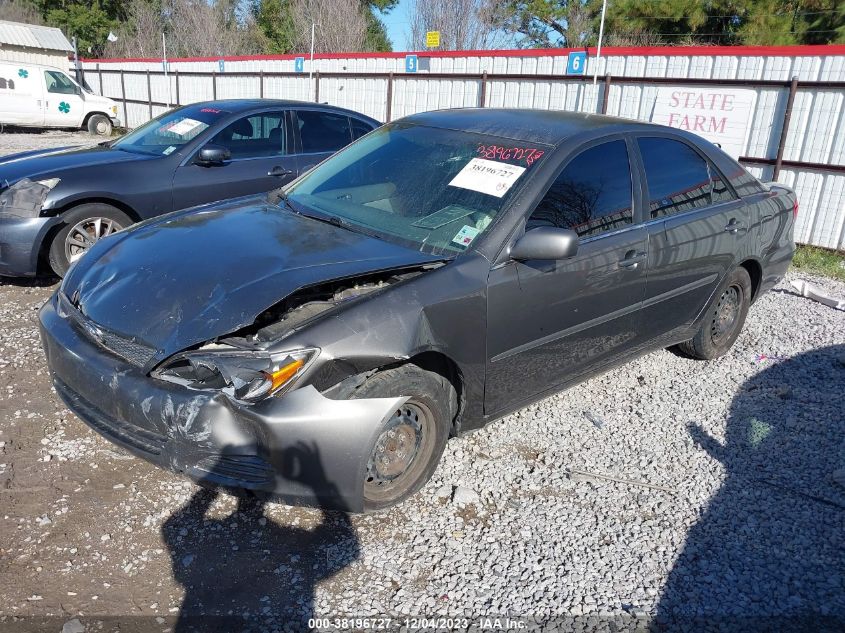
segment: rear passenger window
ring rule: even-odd
[[[736,198],[713,167],[693,149],[684,143],[669,138],[639,138],[638,143],[642,157],[649,191],[649,202],[651,217],[658,218],[709,206],[717,203],[731,200]]]
[[[352,129],[352,139],[355,140],[365,135],[374,129],[373,126],[360,120],[354,118],[350,118],[351,125]]]
[[[305,110],[297,112],[303,153],[311,153],[334,152],[349,144],[351,140],[349,117],[342,115],[326,112]]]
[[[632,204],[632,186],[628,154],[625,141],[619,140],[598,145],[583,152],[573,159],[558,176],[550,189],[527,221],[527,229],[543,226],[551,226],[575,230],[581,237],[591,236],[630,225],[633,221]]]

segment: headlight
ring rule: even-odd
[[[12,216],[24,218],[33,218],[39,216],[44,202],[48,194],[60,182],[60,178],[55,178],[33,181],[27,178],[23,178],[7,189],[0,193],[0,215]]]
[[[316,347],[272,354],[237,350],[228,346],[222,349],[206,349],[176,355],[154,373],[154,377],[181,384],[194,389],[219,390],[243,401],[254,402],[274,394],[279,394],[290,388],[320,351]]]
[[[111,106],[111,110],[114,116],[117,116],[118,109],[116,105],[112,105],[114,106]]]

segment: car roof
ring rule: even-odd
[[[472,132],[510,138],[529,142],[549,144],[556,146],[576,135],[593,133],[597,137],[620,132],[662,129],[677,131],[672,128],[623,118],[596,114],[562,111],[531,109],[485,108],[461,108],[420,113],[406,117],[402,120],[428,126]]]
[[[243,112],[254,109],[269,107],[277,107],[288,108],[292,107],[305,108],[315,108],[343,113],[351,115],[368,120],[375,121],[375,119],[357,111],[327,104],[296,100],[280,99],[269,99],[258,98],[254,99],[224,99],[192,103],[182,107],[192,107],[196,106],[217,108],[233,113]]]

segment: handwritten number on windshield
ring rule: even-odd
[[[506,160],[525,161],[529,167],[544,154],[544,151],[536,148],[526,148],[510,147],[494,145],[478,145],[477,152],[480,157],[491,160]]]

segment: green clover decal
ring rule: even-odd
[[[58,108],[60,112],[64,113],[68,113],[70,110],[70,105],[66,102],[62,101],[59,105]]]
[[[19,77],[23,78],[27,78],[28,76],[28,71],[24,69],[19,69],[18,72]]]

